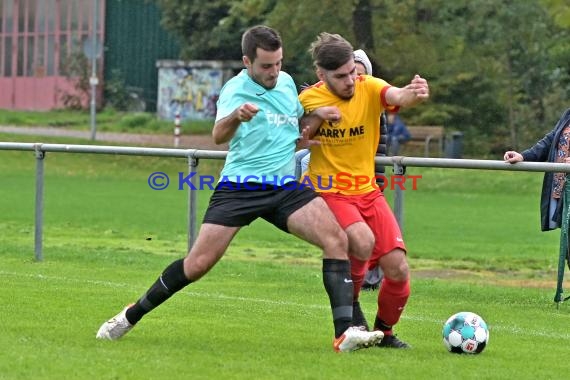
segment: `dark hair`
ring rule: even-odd
[[[282,43],[281,38],[277,31],[269,27],[261,25],[252,27],[245,31],[242,37],[242,53],[246,56],[253,62],[256,57],[256,52],[257,48],[272,52],[277,50],[282,47]]]
[[[321,67],[327,70],[335,70],[349,61],[349,60],[354,58],[353,49],[352,45],[348,41],[338,34],[332,34],[324,32],[323,31],[311,45],[309,49],[313,59],[314,65]]]

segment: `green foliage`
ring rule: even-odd
[[[123,117],[120,122],[122,126],[129,128],[135,128],[144,126],[149,124],[155,119],[152,115],[145,113],[131,113],[133,114],[128,114]]]
[[[542,102],[556,88],[565,88],[564,81],[552,81],[550,75],[564,66],[552,65],[553,61],[545,52],[550,45],[558,45],[552,37],[559,32],[543,10],[534,2],[506,2],[503,6],[485,0],[465,2],[443,2],[434,0],[422,2],[418,10],[405,2],[387,5],[387,14],[398,16],[385,19],[383,37],[393,54],[386,54],[387,66],[404,73],[418,71],[430,80],[432,91],[432,107],[441,107],[452,112],[442,119],[446,127],[467,132],[466,149],[472,154],[484,154],[509,147],[520,148],[532,143],[537,133],[533,126],[543,133],[554,125],[556,119],[551,116],[553,107],[559,111],[565,107],[561,97],[554,104]],[[414,119],[422,119],[425,111],[430,118],[433,113],[430,108],[423,106],[413,110]],[[393,82],[398,85],[404,84],[409,77],[397,75]],[[406,24],[406,20],[414,20],[414,24],[403,30],[400,25]],[[477,141],[470,136],[484,139]],[[422,55],[416,54],[421,49]]]
[[[232,1],[226,0],[218,0],[206,2],[179,0],[157,0],[157,4],[161,7],[163,16],[163,26],[167,29],[180,36],[183,43],[181,56],[185,59],[225,59],[232,60],[241,56],[240,42],[241,38],[241,33],[245,28],[241,29],[240,25],[233,24],[226,26],[232,29],[228,32],[222,22],[230,10]]]
[[[553,127],[570,97],[570,44],[570,30],[566,16],[570,11],[567,2],[560,0],[499,1],[481,0],[446,1],[442,0],[364,0],[345,2],[323,0],[310,2],[300,1],[279,2],[268,0],[249,0],[241,1],[219,0],[205,4],[201,2],[176,0],[158,0],[166,14],[164,21],[167,27],[184,37],[188,56],[212,59],[235,59],[240,56],[239,37],[245,28],[258,23],[265,23],[280,30],[284,41],[284,69],[292,74],[298,83],[312,82],[316,79],[307,49],[318,33],[325,31],[342,34],[357,48],[365,48],[373,61],[376,74],[398,87],[407,84],[416,72],[429,79],[432,95],[430,102],[404,113],[412,124],[444,124],[448,130],[460,130],[466,133],[465,147],[468,154],[484,156],[505,148],[524,149]],[[371,15],[371,37],[362,30],[368,30],[366,12]]]
[[[284,43],[284,70],[289,71],[294,77],[297,83],[313,83],[317,80],[311,58],[308,50],[311,42],[315,40],[318,34],[322,32],[338,33],[350,40],[354,40],[351,24],[348,20],[354,9],[352,2],[340,2],[332,0],[324,0],[317,2],[309,2],[301,0],[296,0],[289,2],[279,2],[275,8],[267,16],[267,23],[281,32]]]
[[[561,27],[569,29],[570,27],[570,4],[565,0],[541,0],[540,2],[545,6],[557,25]]]
[[[111,74],[111,78],[105,82],[104,95],[106,106],[112,107],[114,109],[120,111],[137,111],[141,112],[144,111],[145,105],[140,94],[127,86],[123,75],[119,70],[114,69]]]

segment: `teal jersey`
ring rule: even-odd
[[[222,170],[220,181],[266,183],[282,185],[295,179],[295,165],[294,154],[297,140],[300,136],[298,119],[303,115],[304,111],[298,99],[298,94],[293,80],[290,75],[284,72],[280,72],[276,86],[271,89],[267,89],[253,81],[245,69],[231,79],[222,87],[217,104],[217,110],[216,121],[225,118],[244,103],[251,103],[256,105],[260,111],[248,122],[242,122],[237,129],[235,134],[229,143],[229,149],[225,164]]]

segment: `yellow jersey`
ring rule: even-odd
[[[349,99],[342,99],[331,92],[323,81],[304,89],[299,96],[300,101],[307,113],[324,106],[335,106],[340,110],[341,118],[338,122],[324,121],[317,130],[313,139],[320,141],[320,145],[312,145],[311,150],[311,156],[307,173],[299,181],[319,192],[333,192],[350,195],[364,194],[378,189],[375,179],[375,169],[374,160],[380,136],[379,123],[381,115],[384,109],[394,110],[398,108],[386,104],[385,93],[391,86],[383,80],[367,75],[356,76],[354,95]]]

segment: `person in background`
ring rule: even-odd
[[[555,127],[533,146],[525,150],[521,153],[514,151],[507,151],[504,155],[504,160],[512,164],[523,161],[538,162],[565,163],[570,163],[570,107],[562,115]],[[546,231],[560,228],[561,224],[562,206],[561,197],[563,188],[566,183],[566,177],[565,173],[559,173],[545,172],[543,182],[540,205],[541,217],[541,230]]]
[[[384,273],[378,297],[378,306],[373,329],[385,333],[378,347],[409,348],[407,344],[393,334],[393,327],[398,322],[407,302],[410,292],[409,269],[406,257],[406,248],[397,222],[382,192],[378,191],[372,180],[375,175],[374,157],[380,138],[378,122],[384,109],[396,111],[401,106],[413,106],[429,99],[429,86],[425,79],[417,75],[403,88],[392,86],[381,79],[366,75],[357,76],[352,45],[338,34],[321,33],[310,47],[319,82],[302,91],[299,96],[306,113],[310,114],[318,109],[326,116],[318,127],[311,126],[309,136],[321,142],[311,147],[311,159],[307,175],[311,183],[328,182],[323,186],[316,188],[333,212],[348,236],[352,279],[354,283],[354,298],[357,299],[367,269],[372,265],[379,264]],[[362,311],[353,304],[353,323],[360,319],[367,324]],[[343,173],[342,181],[337,177]],[[359,181],[365,177],[368,181]]]
[[[558,268],[558,281],[554,301],[558,303],[568,299],[563,297],[563,282],[565,263],[570,267],[570,227],[569,223],[570,215],[570,189],[567,182],[568,174],[562,173],[545,172],[542,186],[540,206],[541,231],[547,231],[561,228],[560,241],[560,250]],[[521,153],[511,150],[504,153],[504,160],[512,164],[525,161],[534,162],[564,163],[570,164],[570,107],[562,115],[553,129],[534,145]]]
[[[333,318],[334,332],[333,349],[338,352],[347,352],[370,346],[382,340],[383,332],[369,332],[352,326],[352,309],[353,283],[351,279],[347,237],[322,198],[309,188],[298,186],[291,174],[294,170],[294,154],[299,137],[300,125],[311,125],[311,118],[324,119],[317,109],[314,115],[305,116],[292,78],[281,70],[283,58],[281,38],[275,30],[265,26],[257,26],[249,29],[242,35],[243,70],[224,85],[219,96],[216,118],[212,133],[216,144],[229,143],[229,151],[218,183],[212,196],[196,241],[185,258],[176,260],[169,265],[137,302],[126,307],[118,314],[101,325],[96,335],[97,339],[116,340],[124,336],[147,314],[184,288],[205,276],[222,257],[238,231],[260,217],[266,220],[285,232],[290,233],[322,249],[323,253],[322,267],[324,287],[328,295]],[[302,132],[305,141],[308,133]]]
[[[405,124],[397,113],[393,112],[387,112],[387,119],[388,141],[388,151],[390,155],[394,156],[399,154],[400,148],[402,144],[404,144],[411,139],[411,135],[407,128]]]

